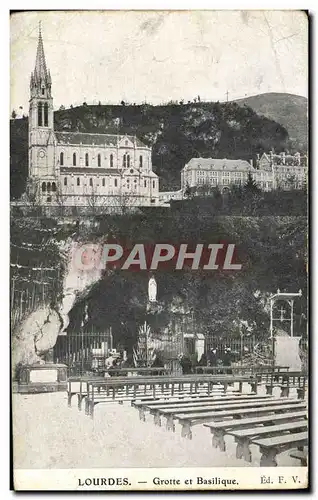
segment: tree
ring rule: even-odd
[[[65,210],[65,195],[61,194],[63,193],[63,189],[62,184],[63,183],[59,182],[56,193],[55,192],[55,197],[57,205],[60,207],[60,212],[63,217]]]
[[[97,213],[101,211],[101,207],[105,206],[105,202],[106,200],[105,196],[102,196],[98,194],[96,188],[92,185],[91,188],[89,195],[87,197],[87,203],[89,208],[92,215],[96,215]]]
[[[297,176],[293,174],[287,176],[285,184],[286,184],[287,189],[291,190],[293,189],[297,189],[298,185],[298,183]]]
[[[41,205],[40,198],[40,183],[39,179],[35,179],[31,178],[27,180],[27,186],[25,194],[25,199],[28,204],[30,204],[33,208],[38,207]]]
[[[213,188],[212,187],[209,183],[205,182],[207,183],[201,184],[203,185],[198,186],[197,190],[197,194],[203,196],[207,196],[210,194],[211,194]]]
[[[260,190],[257,185],[257,184],[253,178],[251,172],[249,172],[246,184],[244,186],[244,190],[247,192],[253,193],[257,193],[261,191]]]
[[[187,182],[186,187],[184,192],[184,196],[187,198],[190,198],[192,195],[191,189],[188,183]]]
[[[124,191],[123,187],[121,187],[120,190],[119,194],[114,196],[113,199],[114,206],[120,208],[120,213],[124,215],[130,212],[131,212],[132,207],[134,207],[138,206],[138,196],[132,194],[132,193]]]

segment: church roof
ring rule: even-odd
[[[85,145],[92,146],[90,145],[101,146],[112,146],[117,147],[117,145],[122,139],[126,137],[138,147],[145,148],[148,147],[137,138],[138,137],[127,135],[101,134],[95,133],[69,132],[55,132],[55,134],[58,144],[73,145]]]
[[[250,163],[244,160],[219,159],[207,158],[193,158],[187,163],[186,167],[190,168],[207,170],[234,171],[247,171],[254,170],[254,167],[251,166]]]
[[[116,175],[121,175],[122,172],[120,170],[112,168],[90,167],[60,167],[60,170],[61,174],[78,174],[76,175],[85,174],[94,174],[103,175],[107,174]]]

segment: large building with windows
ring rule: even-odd
[[[187,187],[191,188],[218,187],[222,190],[228,188],[232,185],[243,185],[247,182],[249,171],[254,173],[255,169],[249,162],[242,160],[216,159],[210,158],[192,158],[181,171],[181,188],[185,190]]]
[[[184,191],[188,188],[196,188],[200,191],[204,192],[204,188],[218,187],[221,191],[227,190],[231,185],[244,185],[250,175],[260,189],[264,191],[270,191],[273,189],[281,189],[286,190],[302,188],[306,184],[307,174],[307,156],[300,156],[299,152],[294,155],[287,155],[283,153],[275,156],[271,151],[268,156],[265,152],[256,162],[255,168],[252,161],[205,158],[192,158],[181,171],[181,191]]]
[[[54,131],[52,85],[50,73],[46,65],[42,36],[40,30],[38,42],[35,67],[30,80],[29,131],[29,150],[28,195],[34,197],[43,205],[87,206],[91,205],[102,206],[153,206],[158,204],[159,179],[152,169],[152,151],[135,136]]]
[[[307,181],[307,174],[308,160],[307,155],[301,155],[298,151],[293,155],[287,154],[283,152],[276,154],[272,151],[268,153],[263,153],[261,157],[258,157],[256,162],[257,172],[271,172],[274,180],[274,187],[286,190],[293,188],[298,189],[302,187]]]

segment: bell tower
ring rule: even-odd
[[[34,70],[31,74],[30,83],[29,118],[29,179],[40,181],[44,178],[51,177],[55,175],[54,160],[54,141],[53,104],[53,100],[51,92],[51,77],[46,65],[43,42],[40,23],[36,58]]]

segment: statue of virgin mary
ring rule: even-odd
[[[148,298],[149,302],[156,302],[157,290],[157,284],[155,278],[152,276],[151,276],[148,283]]]

